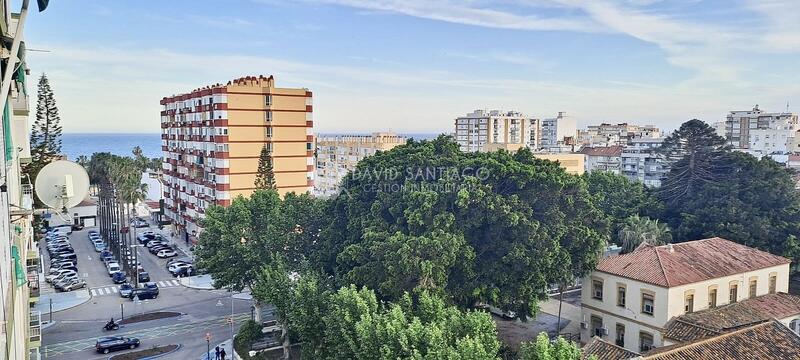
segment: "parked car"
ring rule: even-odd
[[[115,351],[127,349],[133,349],[137,348],[140,344],[140,340],[136,338],[120,337],[104,337],[98,339],[96,343],[96,351],[100,353],[107,354],[112,351]]]
[[[171,247],[166,245],[158,245],[149,249],[150,253],[155,255],[156,254],[160,251],[162,250],[171,249]]]
[[[82,288],[83,288],[87,285],[83,279],[78,278],[76,279],[71,279],[67,281],[60,283],[56,286],[56,289],[62,291],[66,292]]]
[[[83,229],[84,227],[84,225],[82,224],[74,224],[70,227],[75,231],[79,231]]]
[[[154,288],[145,286],[146,287],[133,290],[129,296],[131,300],[136,300],[134,299],[138,297],[139,300],[152,299],[156,299],[160,295],[157,287]]]
[[[121,284],[127,282],[127,278],[124,272],[118,271],[111,276],[112,280],[115,284]]]
[[[57,259],[62,260],[71,260],[76,263],[77,263],[77,257],[75,253],[73,252],[63,252],[65,253],[60,253],[57,257]]]
[[[118,291],[119,295],[124,298],[128,298],[133,289],[133,287],[129,282],[128,284],[127,282],[120,285]]]
[[[70,273],[76,274],[78,273],[74,270],[66,269],[51,269],[49,273],[45,277],[46,282],[52,282],[57,279],[62,275]]]
[[[74,273],[66,273],[56,278],[52,281],[53,286],[57,289],[61,288],[67,284],[74,281],[80,280],[78,274],[73,272]]]
[[[71,261],[67,260],[62,260],[58,261],[54,261],[50,263],[50,269],[57,269],[65,267],[70,267],[77,266],[77,264]]]
[[[64,262],[62,263],[57,263],[55,267],[51,266],[50,269],[51,271],[56,270],[71,270],[77,272],[78,268],[77,267],[74,263],[68,262]]]
[[[155,246],[164,245],[167,243],[163,240],[155,239],[153,239],[146,242],[145,247],[147,247],[149,249]]]
[[[94,248],[96,252],[102,252],[100,251],[105,250],[105,244],[101,243],[94,243]]]
[[[138,274],[138,280],[140,283],[143,282],[149,282],[150,280],[150,276],[148,272],[144,271],[140,271]]]
[[[170,249],[162,249],[164,250],[160,250],[156,255],[157,257],[162,258],[168,258],[177,256],[177,254],[174,250]]]
[[[194,268],[192,264],[178,263],[180,264],[175,264],[168,270],[174,277],[185,276],[190,276],[194,274]]]
[[[107,267],[108,273],[110,277],[113,277],[114,274],[122,270],[119,264],[115,262],[109,262],[107,265]]]

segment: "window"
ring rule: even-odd
[[[769,293],[772,294],[776,293],[777,274],[770,274],[769,277]]]
[[[307,143],[307,151],[311,151],[312,149],[312,143],[308,142],[310,143]]]
[[[685,297],[684,307],[685,309],[685,313],[689,313],[693,312],[694,300],[694,294],[686,294]]]
[[[269,106],[272,105],[272,96],[270,95],[266,95],[265,98],[265,105]]]
[[[749,298],[755,298],[757,293],[757,280],[755,279],[751,279],[749,283]]]
[[[601,280],[593,280],[592,283],[592,296],[594,299],[603,300],[603,281]]]
[[[643,293],[642,296],[642,301],[641,312],[645,314],[652,315],[653,315],[654,311],[654,295],[650,293]]]
[[[272,119],[272,113],[271,111],[267,111],[266,113],[265,111],[265,121],[271,121]]]
[[[618,285],[617,301],[617,305],[623,307],[626,305],[626,287],[623,285]]]
[[[603,337],[605,334],[605,330],[603,327],[603,321],[601,317],[592,315],[591,318],[591,325],[592,333],[594,336]]]
[[[729,303],[733,303],[737,302],[738,296],[738,285],[734,283],[731,283],[729,287]]]
[[[617,323],[616,326],[616,338],[615,343],[617,346],[624,347],[625,329],[625,328],[624,324]]]
[[[268,138],[272,137],[273,132],[272,127],[267,127],[266,130],[266,135]]]
[[[711,308],[715,308],[717,304],[717,288],[710,288],[709,291],[708,307]]]
[[[648,351],[654,348],[653,343],[653,335],[649,333],[645,332],[640,332],[639,336],[640,338],[640,352],[643,352]]]

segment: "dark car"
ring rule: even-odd
[[[156,284],[155,288],[150,284],[146,284],[144,288],[134,289],[131,293],[129,297],[133,300],[138,297],[139,300],[152,299],[156,299],[159,294],[159,290]]]
[[[104,337],[98,339],[96,343],[96,352],[107,354],[112,351],[117,351],[127,349],[134,349],[140,345],[140,340],[136,338],[120,337]]]
[[[138,279],[140,283],[145,282],[149,282],[150,280],[150,276],[148,272],[144,271],[140,271],[138,274]]]
[[[128,280],[123,272],[117,272],[112,275],[112,281],[116,284],[121,284],[126,282]]]
[[[65,253],[59,254],[56,258],[59,260],[72,260],[72,261],[77,263],[77,257],[75,253],[73,252],[71,253]]]

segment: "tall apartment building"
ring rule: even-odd
[[[188,93],[162,98],[163,109],[161,113],[163,164],[163,180],[165,184],[165,215],[172,220],[178,229],[190,234],[200,231],[197,219],[204,217],[205,208],[213,204],[226,206],[239,195],[247,197],[256,189],[254,184],[261,150],[266,147],[271,154],[277,189],[282,194],[293,192],[301,193],[312,191],[314,174],[313,143],[312,93],[304,88],[277,88],[273,76],[249,76],[230,81],[226,85],[218,84],[207,86]]]
[[[541,125],[541,144],[539,149],[549,152],[572,152],[577,142],[577,125],[576,118],[566,115],[566,112],[559,112],[557,118],[550,118],[542,120]]]
[[[388,151],[395,147],[406,143],[406,138],[390,132],[377,132],[367,135],[320,136],[316,140],[316,172],[314,182],[314,195],[322,197],[328,197],[338,193],[342,180],[350,171],[354,170],[359,161],[368,156],[374,155],[377,151]]]
[[[790,260],[720,238],[707,239],[660,246],[643,245],[631,253],[602,259],[595,270],[584,279],[581,297],[581,342],[586,343],[593,337],[606,339],[627,350],[638,353],[649,351],[653,348],[678,343],[685,334],[668,331],[674,324],[674,319],[708,309],[729,309],[725,305],[757,299],[770,299],[770,295],[788,292]],[[787,314],[774,317],[784,320],[786,327],[798,318],[798,310]],[[737,317],[731,315],[719,317],[715,326],[724,327],[723,321],[736,321]],[[712,326],[697,326],[712,333]],[[781,299],[772,299],[773,305]],[[750,311],[747,315],[754,316],[755,312]],[[798,307],[800,300],[793,300]]]
[[[647,186],[654,187],[660,187],[662,182],[669,170],[664,163],[662,157],[656,152],[663,142],[663,138],[654,139],[648,138],[636,138],[631,140],[627,146],[622,150],[621,159],[621,173],[629,179],[641,182]]]
[[[621,168],[621,157],[623,150],[623,146],[610,146],[606,147],[585,147],[581,149],[580,153],[584,155],[585,159],[585,172],[598,171],[604,171],[616,174],[620,174]]]
[[[631,139],[638,138],[660,138],[662,135],[661,130],[652,125],[640,125],[624,123],[614,124],[603,123],[599,125],[589,125],[586,130],[579,131],[579,143],[585,146],[606,147],[611,146],[626,145]]]
[[[0,176],[3,180],[3,190],[0,194],[0,234],[3,244],[0,248],[0,300],[3,304],[0,309],[0,360],[40,359],[41,334],[40,313],[32,309],[39,296],[39,251],[34,239],[34,232],[32,227],[33,209],[32,180],[21,174],[21,165],[31,161],[28,118],[29,114],[29,96],[27,85],[29,70],[25,61],[25,49],[22,35],[27,9],[23,6],[20,13],[10,13],[11,2],[3,0],[0,4],[2,11],[0,15],[0,31],[3,37],[2,46],[2,106],[1,143]]]
[[[731,111],[727,116],[725,123],[725,136],[729,144],[735,148],[742,149],[751,149],[751,135],[760,136],[762,140],[766,134],[758,130],[776,130],[782,133],[786,133],[790,134],[800,129],[798,122],[798,114],[786,112],[780,113],[767,113],[763,111],[756,105],[752,110],[742,111]]]
[[[540,138],[540,123],[539,119],[532,118],[518,112],[494,110],[489,111],[483,110],[476,110],[455,120],[455,138],[462,151],[491,151],[493,147],[502,146],[510,146],[527,147],[538,150]]]

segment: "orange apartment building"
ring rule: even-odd
[[[253,192],[260,152],[265,145],[272,154],[276,185],[280,193],[312,191],[314,178],[313,142],[312,93],[306,89],[277,88],[273,76],[249,76],[230,81],[226,85],[218,84],[207,86],[188,93],[163,98],[160,103],[163,107],[161,114],[164,195],[166,216],[173,221],[178,231],[195,234],[200,231],[198,220],[204,216],[205,209],[213,204],[227,206],[239,195],[248,196]]]

